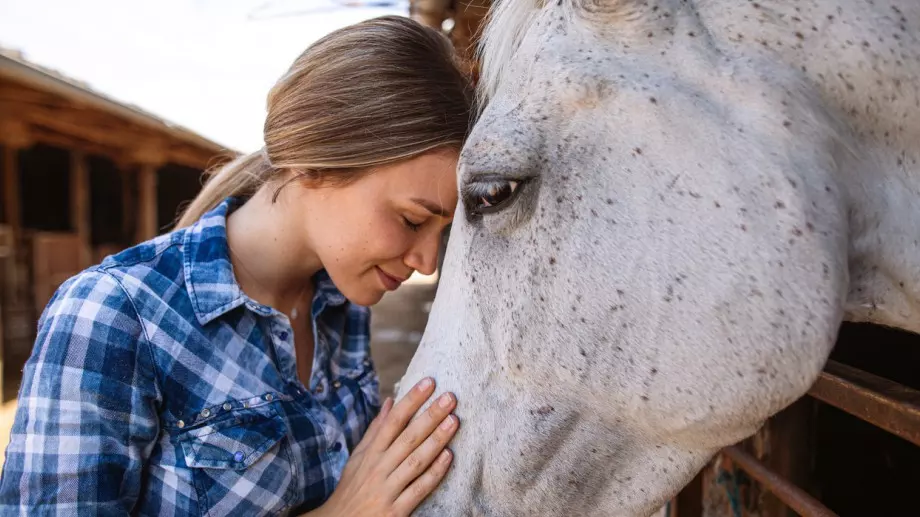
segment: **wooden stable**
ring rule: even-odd
[[[31,350],[38,316],[60,282],[116,251],[152,237],[169,228],[181,203],[192,198],[199,190],[202,171],[230,153],[217,144],[134,107],[128,106],[89,89],[86,85],[29,62],[16,52],[0,50],[0,201],[0,277],[3,283],[0,298],[0,353],[5,373],[14,380]],[[4,400],[15,394],[18,382],[6,383]]]

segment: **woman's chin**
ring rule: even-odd
[[[370,306],[379,302],[383,297],[386,291],[382,289],[370,289],[362,286],[361,288],[346,291],[346,290],[339,289],[345,297],[353,304],[364,306]]]

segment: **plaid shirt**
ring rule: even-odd
[[[317,276],[312,310],[316,348],[309,391],[298,380],[292,329],[286,316],[247,297],[236,283],[228,256],[225,218],[238,202],[228,199],[193,225],[133,247],[68,280],[59,288],[41,317],[35,347],[25,367],[17,411],[0,484],[0,515],[190,515],[229,516],[282,515],[309,510],[324,502],[335,487],[350,453],[380,408],[378,381],[369,353],[369,309],[348,303],[323,270]]]

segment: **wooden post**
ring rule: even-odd
[[[14,234],[14,242],[18,244],[19,237],[21,233],[21,223],[22,219],[20,201],[19,161],[18,157],[19,151],[30,145],[27,129],[22,125],[9,122],[0,125],[0,135],[3,145],[4,175],[3,179],[4,185],[4,197],[3,202],[6,221]]]
[[[88,267],[92,264],[91,238],[90,185],[88,167],[85,154],[79,150],[71,150],[70,176],[71,212],[71,225],[81,242],[79,262],[82,269]]]
[[[157,165],[150,163],[142,163],[138,173],[138,230],[137,241],[141,242],[155,237],[158,233],[157,192]]]
[[[137,232],[136,239],[138,243],[151,239],[159,234],[157,206],[157,172],[159,167],[165,163],[165,154],[155,142],[151,142],[137,150],[132,161],[139,164],[138,175],[138,203]]]
[[[4,185],[3,208],[10,233],[4,271],[4,284],[0,293],[2,312],[0,316],[4,322],[0,327],[0,376],[0,400],[2,400],[3,374],[10,325],[8,319],[11,308],[18,306],[19,300],[20,283],[27,281],[18,277],[19,253],[22,219],[20,200],[20,170],[18,157],[21,150],[31,145],[28,130],[24,125],[11,121],[0,121],[0,136],[3,146],[2,161],[3,159],[3,176],[2,180]]]

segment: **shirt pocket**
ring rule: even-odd
[[[179,441],[186,465],[190,470],[197,497],[200,514],[204,516],[236,516],[273,515],[284,512],[289,506],[296,485],[285,421],[272,407],[250,408],[230,411],[220,420],[198,428],[190,429],[181,435]]]

